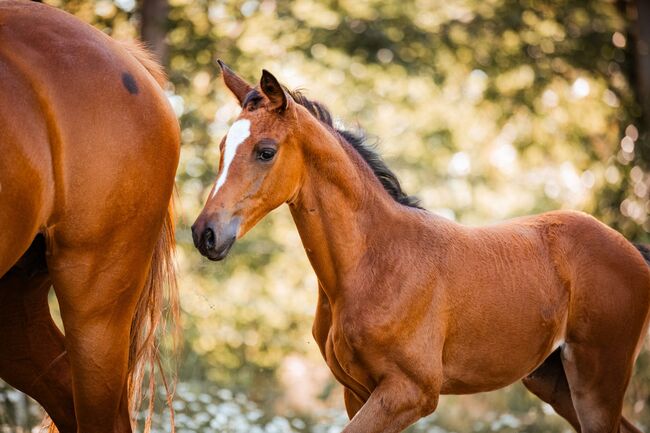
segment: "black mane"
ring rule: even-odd
[[[419,199],[413,196],[410,196],[403,191],[399,181],[394,173],[390,170],[381,157],[366,140],[366,136],[361,133],[354,133],[350,131],[339,129],[334,126],[331,114],[325,106],[318,102],[310,100],[298,91],[290,91],[285,89],[297,103],[303,106],[316,118],[328,126],[354,148],[372,170],[385,189],[395,201],[403,205],[421,209]]]

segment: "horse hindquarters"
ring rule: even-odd
[[[592,218],[572,216],[567,225],[565,235],[558,238],[555,251],[561,272],[571,288],[571,302],[567,321],[566,340],[561,349],[561,359],[575,409],[582,433],[592,433],[633,432],[638,431],[621,416],[624,395],[633,369],[633,365],[647,331],[650,300],[650,273],[648,267],[633,246],[620,235]]]
[[[66,333],[66,344],[72,368],[76,417],[79,431],[86,432],[126,433],[131,431],[130,404],[140,392],[140,378],[135,364],[138,359],[150,359],[153,341],[146,333],[156,326],[162,309],[163,280],[168,277],[173,280],[173,270],[168,265],[174,241],[170,202],[178,156],[179,140],[176,120],[162,100],[156,99],[159,105],[155,109],[148,106],[149,125],[134,124],[128,129],[120,124],[102,144],[105,154],[97,158],[111,177],[104,178],[85,168],[83,160],[69,162],[77,166],[71,171],[71,184],[82,184],[68,194],[66,214],[74,217],[64,219],[47,230],[51,246],[48,262]],[[127,153],[117,134],[131,147]],[[136,152],[139,157],[135,160],[129,155]]]

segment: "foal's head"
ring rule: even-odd
[[[192,227],[194,243],[201,253],[212,260],[221,260],[226,256],[236,239],[242,236],[270,211],[288,201],[297,193],[302,175],[302,153],[296,149],[299,143],[296,131],[301,109],[272,74],[264,70],[259,85],[254,88],[220,62],[225,84],[237,98],[242,108],[241,113],[220,144],[221,158],[217,180],[201,213]]]

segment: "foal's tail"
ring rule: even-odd
[[[171,412],[171,432],[174,432],[173,410],[171,405],[174,389],[175,380],[170,384],[167,380],[160,354],[161,337],[170,335],[173,357],[177,355],[180,342],[179,299],[174,257],[175,245],[175,236],[172,201],[170,202],[157,243],[153,252],[151,264],[145,285],[137,305],[131,328],[131,339],[129,357],[129,400],[132,417],[136,417],[142,401],[143,394],[142,390],[145,373],[148,366],[148,397],[149,401],[148,414],[145,423],[144,432],[149,432],[155,397],[155,373],[158,369],[166,391],[166,399]]]
[[[637,248],[644,258],[646,262],[650,267],[650,245],[646,244],[633,243],[635,244],[633,245]]]

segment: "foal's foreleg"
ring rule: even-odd
[[[31,277],[22,271],[12,270],[0,279],[0,339],[4,348],[0,351],[0,377],[16,388],[36,399],[45,409],[61,433],[76,432],[76,423],[73,402],[70,367],[64,344],[64,337],[52,320],[47,300],[50,284],[48,275],[44,273]]]
[[[403,378],[388,378],[381,382],[372,393],[368,400],[356,414],[345,428],[342,433],[398,433],[421,418],[433,412],[438,404],[439,386],[423,389],[420,384],[415,383],[409,379]]]
[[[357,398],[354,394],[349,388],[345,387],[344,390],[344,401],[346,409],[349,419],[352,419],[356,414],[363,406],[363,402]]]

